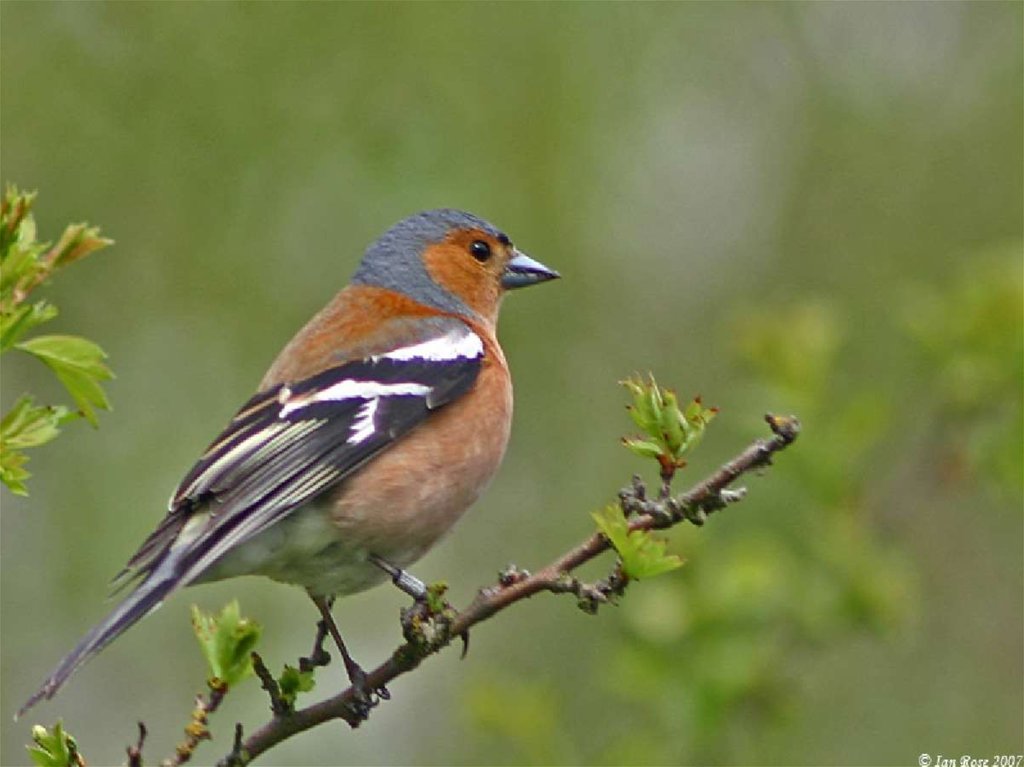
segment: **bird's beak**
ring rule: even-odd
[[[526,255],[517,249],[514,249],[512,258],[508,263],[501,279],[502,286],[506,289],[520,288],[559,278],[560,274]]]

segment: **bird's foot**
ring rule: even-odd
[[[353,695],[348,705],[354,717],[349,723],[354,727],[368,718],[370,712],[383,700],[389,700],[391,696],[386,686],[372,687],[367,674],[360,666],[349,658],[346,662],[346,667]]]
[[[342,658],[351,686],[352,694],[349,706],[352,716],[346,719],[352,727],[356,727],[368,717],[369,713],[380,701],[390,699],[390,694],[385,686],[374,687],[370,684],[367,674],[351,656],[330,611],[334,599],[311,593],[310,596],[320,612],[322,620],[318,625],[318,631],[312,657],[304,660],[311,664],[319,662],[327,655],[322,646],[327,633],[333,638]]]

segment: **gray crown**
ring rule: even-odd
[[[453,209],[435,209],[414,214],[398,222],[367,248],[359,267],[352,279],[353,283],[385,288],[406,294],[420,302],[438,309],[466,315],[474,314],[465,304],[431,279],[422,260],[422,254],[429,245],[442,242],[453,229],[473,228],[482,230],[496,238],[503,237],[502,233],[490,223],[469,213]]]

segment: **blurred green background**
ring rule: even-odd
[[[98,433],[80,424],[32,457],[29,500],[2,495],[2,764],[23,764],[30,723],[63,718],[94,765],[121,763],[139,718],[150,726],[149,763],[170,754],[204,674],[187,616],[192,601],[213,610],[234,596],[265,625],[263,654],[276,667],[309,651],[314,610],[299,592],[252,578],[181,593],[92,662],[58,698],[15,725],[9,716],[105,608],[106,583],[155,524],[177,479],[250,392],[281,344],[347,280],[366,244],[408,212],[446,205],[490,218],[566,279],[506,301],[501,333],[514,373],[518,405],[507,463],[484,500],[415,571],[424,579],[447,579],[460,605],[507,563],[538,567],[592,530],[590,515],[645,465],[617,445],[629,428],[618,380],[639,369],[723,409],[682,480],[691,482],[764,432],[764,411],[798,413],[806,433],[766,476],[749,478],[752,495],[702,528],[674,531],[670,548],[688,559],[685,569],[633,588],[621,605],[589,618],[563,598],[538,598],[477,629],[466,661],[450,650],[392,686],[393,698],[354,734],[340,723],[289,741],[263,764],[913,764],[920,753],[985,756],[1024,752],[1024,526],[1022,522],[1022,4],[993,2],[886,4],[2,4],[2,179],[37,189],[40,236],[52,239],[71,220],[97,222],[118,244],[69,270],[48,294],[63,310],[57,329],[101,342],[117,375]],[[381,587],[335,608],[357,657],[374,665],[398,644],[399,593]],[[253,682],[229,697],[197,762],[208,764],[227,751],[236,719],[252,728],[267,717],[265,696]],[[48,372],[29,358],[4,358],[3,407],[26,389],[61,398]],[[320,676],[322,694],[343,681],[334,667]]]

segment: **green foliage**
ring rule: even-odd
[[[650,373],[646,380],[638,376],[620,382],[630,393],[632,402],[627,409],[634,423],[643,432],[643,436],[623,438],[623,444],[637,456],[657,459],[663,480],[669,481],[676,469],[685,466],[685,455],[694,449],[702,439],[706,427],[717,411],[703,406],[698,396],[682,408],[674,391],[660,387]],[[618,553],[623,573],[629,579],[650,578],[682,566],[683,560],[675,555],[666,554],[666,541],[656,538],[648,531],[630,530],[628,521],[619,505],[611,504],[599,512],[591,513],[598,528]]]
[[[1021,438],[1022,406],[1021,372],[1024,368],[1024,336],[1019,332],[1024,311],[1024,263],[1021,258],[1022,242],[1014,241],[984,251],[971,258],[959,277],[949,285],[918,286],[905,298],[904,325],[909,338],[915,345],[922,374],[932,382],[928,398],[951,448],[949,466],[963,468],[957,473],[989,479],[1005,493],[1020,497],[1024,490],[1024,442]]]
[[[59,432],[59,425],[78,416],[62,406],[36,406],[32,395],[24,394],[0,421],[0,446],[2,453],[0,464],[0,478],[11,491],[20,495],[27,495],[25,481],[30,475],[23,467],[28,458],[21,449],[41,445],[54,439]]]
[[[298,694],[312,691],[315,687],[315,676],[313,670],[303,671],[286,663],[283,670],[277,681],[281,698],[290,709],[294,708]]]
[[[35,746],[27,746],[26,748],[33,762],[40,767],[83,767],[85,762],[80,753],[76,742],[73,736],[63,730],[62,724],[59,720],[51,731],[41,725],[37,725],[32,728],[32,736]]]
[[[443,581],[439,581],[428,584],[426,597],[428,609],[432,614],[440,614],[450,607],[444,597],[449,588],[447,582]]]
[[[610,504],[601,511],[592,514],[598,528],[608,539],[621,559],[623,572],[629,579],[639,579],[650,578],[681,567],[684,561],[678,556],[665,553],[667,541],[656,538],[648,531],[636,530],[630,531],[628,522],[621,508],[615,504]]]
[[[881,387],[847,383],[842,374],[850,356],[853,331],[838,308],[811,298],[803,298],[784,306],[766,306],[740,313],[731,329],[731,335],[740,364],[756,383],[763,401],[784,403],[787,411],[798,413],[815,443],[830,448],[815,452],[797,451],[787,465],[799,464],[810,497],[814,497],[816,504],[841,505],[857,494],[865,478],[872,451],[892,422],[894,402]],[[829,517],[816,514],[810,522],[816,526]]]
[[[686,465],[684,456],[698,445],[702,438],[707,425],[717,412],[717,408],[705,408],[698,396],[681,409],[675,391],[659,387],[653,376],[649,375],[647,382],[639,376],[620,382],[631,394],[633,404],[626,406],[631,417],[644,436],[623,439],[623,444],[635,454],[641,457],[658,459],[664,474]]]
[[[807,407],[819,402],[836,368],[844,335],[835,309],[825,302],[814,299],[806,299],[785,307],[763,307],[743,312],[737,319],[730,334],[735,348],[745,365],[757,373],[774,390],[783,394],[803,416]]]
[[[50,335],[37,337],[15,345],[18,349],[31,354],[51,368],[73,399],[81,414],[93,425],[98,425],[95,408],[109,409],[110,405],[99,382],[111,378],[112,374],[102,361],[106,356],[99,346],[83,338],[63,335]]]
[[[193,605],[192,610],[193,630],[199,642],[210,672],[209,685],[213,688],[230,688],[253,673],[251,654],[258,642],[262,631],[261,626],[250,619],[242,617],[237,600],[233,600],[224,607],[219,615],[206,614]]]
[[[562,712],[571,708],[571,702],[562,699],[564,687],[543,679],[536,679],[526,675],[509,676],[498,675],[470,683],[465,695],[464,712],[475,728],[488,730],[500,739],[502,747],[492,750],[490,761],[494,763],[549,765],[582,763],[571,749],[571,743],[564,735]]]
[[[789,502],[802,511],[799,520],[801,535],[794,538],[775,533],[770,541],[764,538],[744,544],[744,558],[753,562],[766,556],[777,563],[775,578],[784,593],[797,591],[806,595],[794,605],[779,608],[804,641],[822,642],[857,629],[888,633],[912,623],[916,584],[904,560],[873,533],[869,519],[856,509],[877,476],[878,451],[899,427],[901,414],[890,389],[878,380],[871,386],[844,378],[844,360],[850,358],[857,328],[846,320],[841,311],[810,298],[783,307],[777,306],[746,314],[733,329],[740,358],[759,383],[763,399],[796,404],[814,449],[795,452],[775,471],[785,477],[792,471],[802,479]],[[764,548],[763,557],[750,550]]]
[[[12,312],[0,314],[0,351],[5,351],[13,346],[17,339],[29,330],[56,317],[58,312],[56,307],[44,301],[40,301],[35,303],[18,306]]]
[[[36,241],[36,224],[30,212],[36,195],[22,192],[8,185],[0,210],[0,354],[15,349],[35,357],[51,369],[71,396],[77,410],[58,405],[39,405],[29,393],[22,396],[0,422],[0,479],[14,494],[27,495],[26,480],[30,475],[24,467],[28,459],[24,449],[41,446],[55,438],[63,424],[80,416],[97,426],[96,408],[109,409],[110,405],[100,384],[113,375],[103,362],[106,356],[99,346],[83,338],[67,335],[47,335],[21,340],[26,334],[57,316],[57,307],[43,299],[28,303],[28,297],[59,270],[110,244],[111,240],[101,237],[97,228],[81,224],[68,225],[56,246]]]

